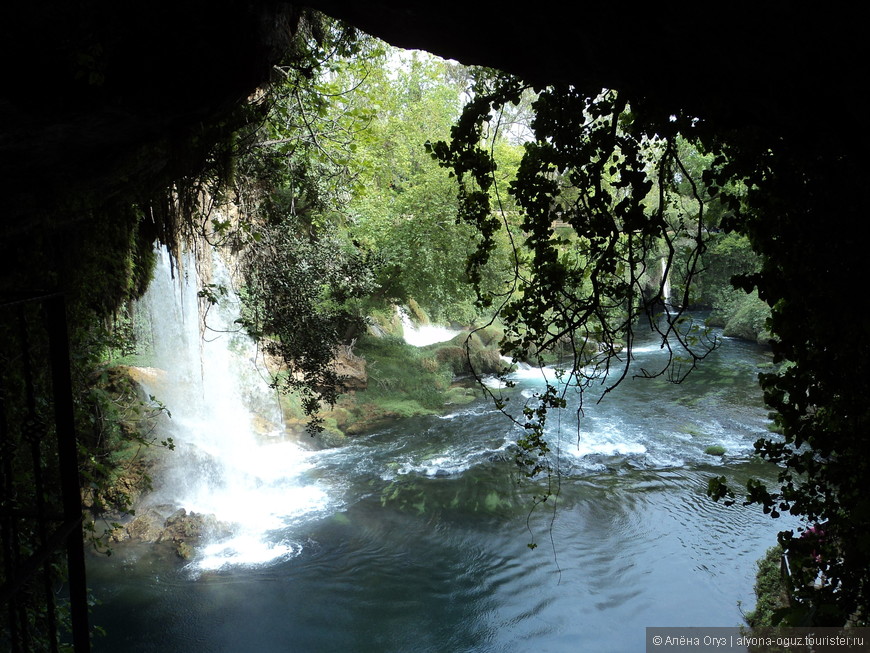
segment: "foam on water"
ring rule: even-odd
[[[210,544],[204,547],[200,554],[191,566],[192,570],[197,572],[218,570],[231,566],[245,566],[250,567],[267,565],[293,558],[301,553],[302,547],[299,543],[284,539],[276,542],[266,541],[256,535],[244,532],[227,540]]]

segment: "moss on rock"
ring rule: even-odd
[[[778,613],[789,606],[788,593],[781,572],[782,549],[779,544],[768,549],[764,557],[757,562],[757,571],[754,589],[756,597],[756,605],[753,610],[745,614],[745,620],[751,628],[768,627],[778,625]]]

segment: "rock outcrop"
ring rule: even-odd
[[[188,512],[183,508],[167,505],[159,505],[146,508],[111,533],[111,542],[166,543],[170,545],[178,556],[186,560],[192,558],[194,545],[204,538],[222,539],[231,535],[233,525],[217,520],[214,515]]]

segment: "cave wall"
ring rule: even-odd
[[[92,196],[98,201],[124,193],[130,182],[164,184],[167,178],[189,175],[183,151],[204,125],[218,126],[267,76],[298,24],[299,12],[284,3],[235,0],[131,3],[85,0],[74,2],[46,0],[8,3],[0,12],[0,58],[4,69],[0,94],[0,176],[6,189],[2,234],[9,238],[39,226],[46,212],[69,209],[69,198]]]
[[[408,3],[397,0],[351,3],[336,0],[309,0],[308,5],[345,20],[395,45],[428,50],[445,58],[502,69],[543,84],[565,83],[596,88],[618,88],[660,103],[664,111],[683,109],[718,122],[724,130],[754,125],[786,131],[815,129],[835,133],[860,114],[853,92],[861,77],[862,60],[866,59],[862,22],[857,8],[831,7],[780,1],[759,3],[646,3],[628,8],[600,2],[540,3],[509,11],[499,2]],[[818,119],[829,111],[837,125]]]
[[[14,2],[0,11],[0,55],[4,70],[0,99],[0,179],[7,190],[3,225],[31,226],[34,213],[56,199],[85,188],[104,195],[123,192],[123,177],[159,176],[164,170],[183,175],[183,162],[175,160],[173,145],[202,123],[215,122],[268,77],[270,67],[297,26],[301,9],[274,0],[166,1],[137,4],[90,0],[42,0],[31,3]],[[624,11],[606,3],[540,3],[514,12],[500,3],[408,3],[395,0],[355,3],[332,0],[310,0],[308,4],[399,46],[420,48],[467,63],[501,68],[541,83],[562,82],[593,87],[617,87],[661,105],[664,112],[685,109],[728,129],[752,127],[788,134],[812,133],[816,139],[842,139],[859,119],[860,104],[853,99],[865,51],[857,9],[819,10],[818,6],[789,3],[650,3]],[[163,143],[161,154],[134,159],[144,144]]]

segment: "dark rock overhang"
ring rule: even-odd
[[[128,3],[103,0],[38,0],[32,3],[8,3],[0,12],[0,60],[4,69],[0,89],[0,175],[7,200],[2,221],[12,235],[32,230],[43,213],[69,206],[69,198],[81,195],[108,198],[123,192],[129,180],[165,185],[167,178],[186,175],[182,148],[207,128],[232,130],[228,117],[258,85],[266,81],[276,60],[281,56],[298,22],[299,10],[280,2],[237,0]]]
[[[500,68],[542,84],[560,83],[621,89],[666,111],[685,111],[721,125],[722,130],[750,127],[787,136],[811,135],[814,142],[862,139],[857,93],[864,68],[863,24],[853,9],[830,9],[802,3],[650,3],[632,7],[597,2],[539,3],[516,11],[494,2],[405,3],[392,0],[349,2],[310,0],[309,4],[399,46],[423,49],[467,63]],[[43,1],[0,9],[0,41],[4,70],[0,104],[0,178],[13,195],[25,198],[7,204],[6,218],[25,212],[51,194],[86,185],[98,192],[115,193],[111,179],[118,172],[148,174],[172,164],[172,136],[189,137],[190,130],[244,99],[265,77],[298,17],[298,7],[266,0],[123,3],[101,0]],[[129,155],[144,143],[166,139],[165,160],[146,161],[130,167]]]
[[[807,128],[806,121],[818,122],[827,111],[842,121],[858,115],[853,89],[861,82],[865,60],[864,29],[856,8],[834,8],[816,4],[785,2],[725,3],[642,3],[636,6],[602,2],[534,3],[517,10],[495,2],[468,2],[410,3],[391,0],[352,3],[333,0],[311,0],[308,4],[398,46],[423,49],[461,62],[500,68],[541,84],[562,82],[581,86],[618,88],[655,101],[670,111],[682,110],[720,121],[725,128],[755,123],[766,125],[776,118],[784,129]]]

